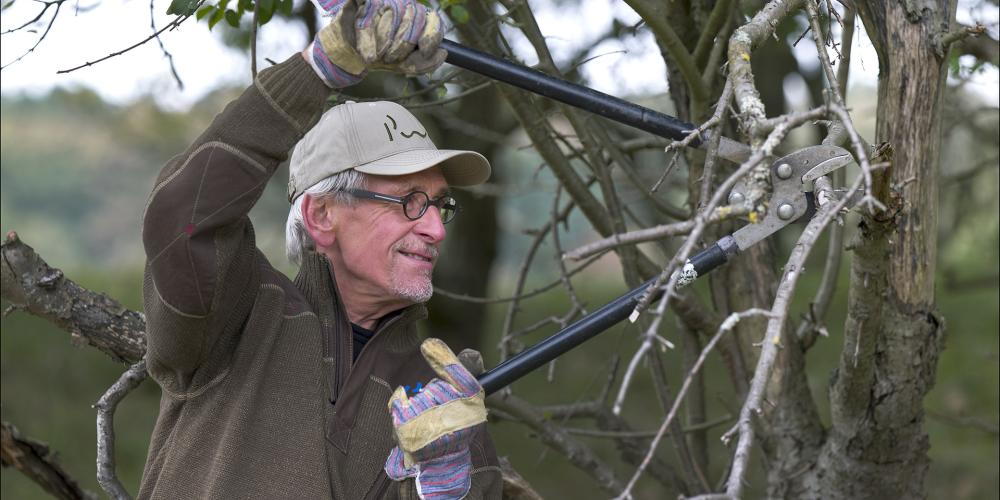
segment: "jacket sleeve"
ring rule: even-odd
[[[255,82],[216,117],[210,126],[185,152],[169,161],[159,174],[143,214],[142,238],[147,258],[144,279],[144,305],[147,321],[147,361],[150,372],[166,391],[189,396],[223,375],[255,298],[259,281],[256,272],[262,255],[256,250],[252,227],[247,215],[279,164],[286,159],[291,148],[317,120],[329,91],[298,53],[286,61],[260,72]]]

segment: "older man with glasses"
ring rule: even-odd
[[[486,431],[483,389],[453,353],[438,339],[419,340],[415,323],[427,315],[423,305],[432,295],[431,275],[449,223],[461,209],[448,188],[485,182],[491,170],[485,158],[475,152],[438,150],[423,127],[405,108],[390,102],[345,103],[321,113],[330,89],[356,84],[370,68],[413,73],[431,72],[443,62],[439,18],[415,0],[372,0],[359,4],[335,0],[322,3],[332,20],[304,52],[261,72],[252,86],[228,106],[188,150],[171,160],[159,175],[143,216],[143,241],[148,256],[144,286],[149,371],[162,388],[160,412],[153,434],[139,496],[143,498],[500,498],[501,480],[495,452]],[[286,228],[287,257],[301,267],[294,282],[277,272],[255,245],[255,235],[247,214],[292,146],[288,189],[291,207]]]

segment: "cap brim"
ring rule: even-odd
[[[419,149],[402,152],[395,154],[355,167],[357,171],[370,174],[395,176],[415,173],[439,165],[446,180],[450,186],[470,186],[485,182],[490,176],[491,168],[487,159],[480,154],[472,151]]]

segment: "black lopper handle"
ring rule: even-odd
[[[615,121],[670,139],[681,140],[697,128],[693,125],[662,113],[586,87],[553,77],[542,72],[492,56],[449,40],[443,40],[440,46],[448,52],[446,62],[482,75],[596,114]],[[696,137],[689,145],[696,147],[702,142]]]
[[[533,370],[542,366],[623,320],[630,314],[647,288],[655,282],[654,278],[547,338],[530,347],[480,375],[478,380],[487,395],[491,394],[507,386]]]
[[[574,348],[580,344],[601,333],[628,317],[647,288],[654,284],[655,278],[641,285],[563,329],[512,357],[479,376],[478,380],[487,394],[492,394]],[[694,279],[707,273],[725,263],[738,252],[735,241],[731,236],[726,236],[691,258],[689,262],[695,269],[696,275],[689,279]],[[662,290],[656,290],[653,301],[662,296]]]

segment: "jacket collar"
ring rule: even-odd
[[[335,275],[325,255],[310,250],[304,253],[299,271],[294,281],[295,285],[302,293],[325,327],[338,329],[345,328],[349,331],[349,320],[337,286]],[[420,340],[413,326],[415,322],[427,317],[426,307],[422,304],[415,304],[405,308],[393,317],[379,322],[376,328],[376,337],[385,330],[391,330],[389,337],[385,339],[385,347],[393,352],[409,349],[418,344]],[[341,325],[334,325],[331,321],[339,321]]]

